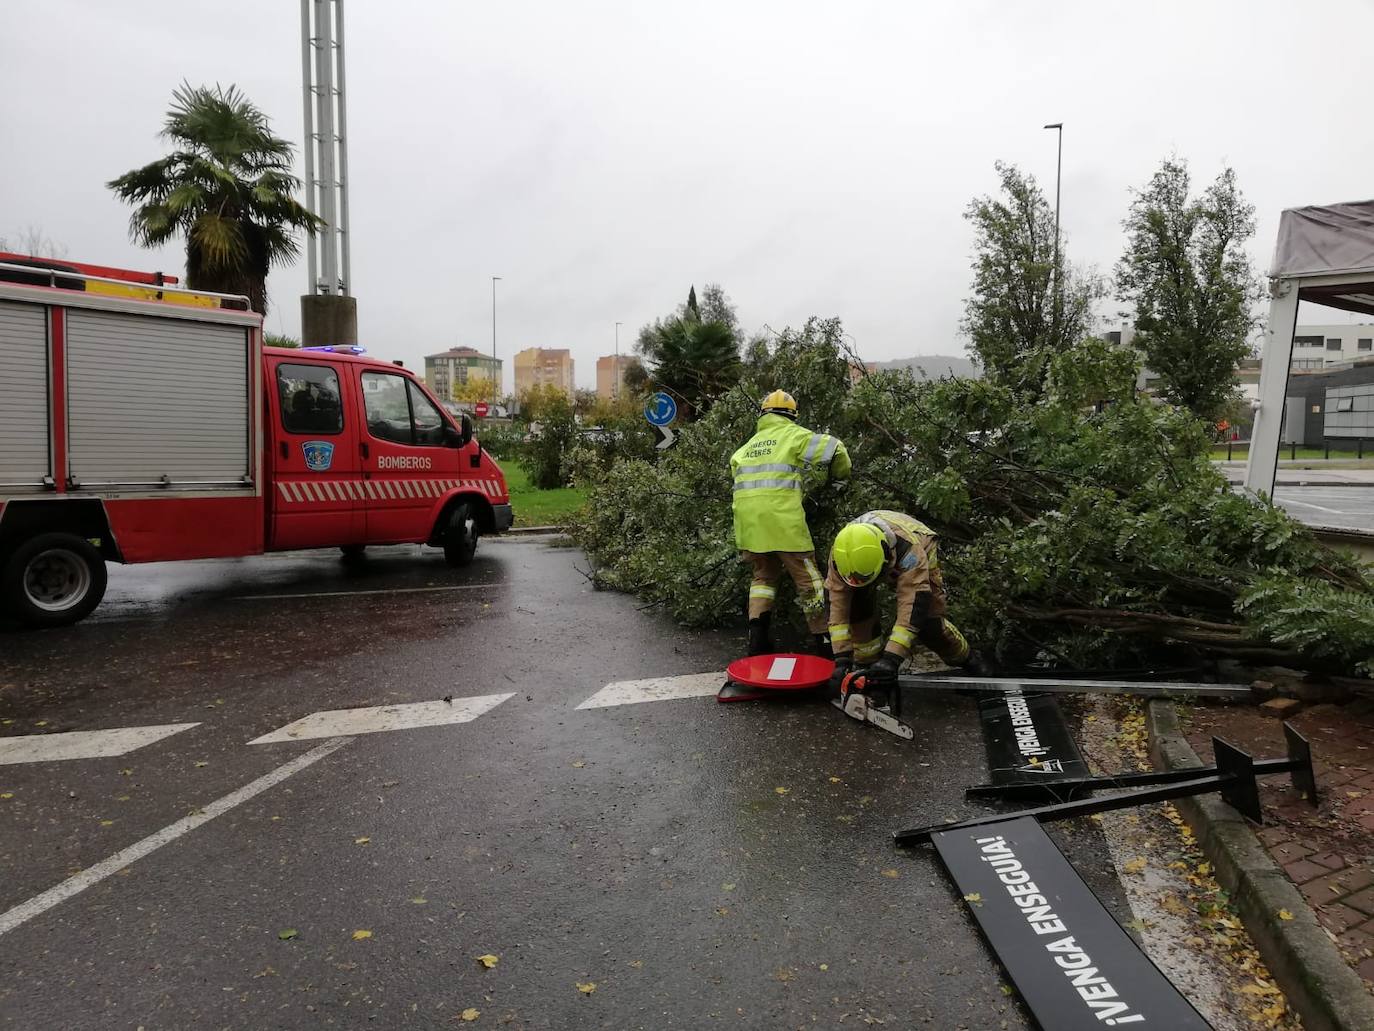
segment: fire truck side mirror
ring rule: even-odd
[[[464,447],[473,439],[474,433],[474,427],[470,416],[466,413],[462,413],[460,418],[461,432],[459,437],[457,446]]]

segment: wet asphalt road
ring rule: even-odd
[[[893,829],[971,813],[961,789],[986,777],[972,701],[928,696],[907,705],[918,739],[905,744],[816,703],[719,705],[707,697],[577,711],[607,681],[719,669],[742,649],[739,636],[686,632],[621,595],[593,591],[578,571],[581,554],[532,539],[484,542],[471,569],[450,571],[436,553],[387,548],[352,566],[327,553],[113,570],[106,604],[80,627],[38,634],[0,630],[0,736],[199,721],[200,726],[119,757],[0,767],[0,913],[322,744],[245,742],[317,710],[509,692],[515,696],[469,724],[360,735],[316,763],[0,937],[0,1028],[218,1028],[405,1027],[613,1028],[1024,1027],[1027,1021],[930,850],[899,853],[887,840]],[[1055,830],[1081,872],[1122,920],[1130,920],[1095,825]]]

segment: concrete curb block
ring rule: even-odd
[[[1296,887],[1277,866],[1246,820],[1213,794],[1181,799],[1175,803],[1195,832],[1204,851],[1268,967],[1308,1031],[1374,1031],[1374,1001],[1360,977],[1351,969]],[[1155,699],[1148,704],[1147,722],[1152,757],[1158,769],[1179,769],[1204,765],[1181,732],[1174,703]],[[1280,909],[1294,914],[1290,921],[1278,918]]]
[[[563,534],[567,532],[566,526],[557,525],[522,527],[512,527],[495,536],[503,537],[556,534]]]

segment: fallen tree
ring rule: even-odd
[[[1374,677],[1374,581],[1368,568],[1319,544],[1308,530],[1268,502],[1232,492],[1208,459],[1208,428],[1191,414],[1135,397],[1135,356],[1093,338],[1054,355],[1032,390],[972,378],[918,382],[905,372],[871,373],[852,385],[839,321],[812,320],[801,331],[785,331],[769,348],[753,348],[737,380],[659,461],[619,461],[595,484],[586,514],[573,530],[601,585],[637,593],[690,625],[724,625],[740,619],[748,575],[733,546],[728,456],[753,431],[759,397],[779,385],[797,396],[803,424],[841,436],[854,459],[855,477],[845,485],[808,484],[808,514],[821,559],[840,524],[869,508],[911,511],[939,531],[954,620],[1003,664],[1045,661],[1076,667],[1147,664],[1222,655]]]

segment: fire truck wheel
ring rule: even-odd
[[[15,619],[33,627],[55,627],[77,623],[98,605],[106,590],[107,577],[104,559],[88,541],[74,534],[46,532],[23,542],[11,552],[0,572],[0,605]]]
[[[340,547],[342,560],[348,562],[359,561],[365,557],[366,547],[360,544],[349,544]]]
[[[450,566],[461,567],[471,563],[475,554],[479,535],[475,515],[470,504],[463,503],[455,507],[450,517],[443,541],[445,557]]]

